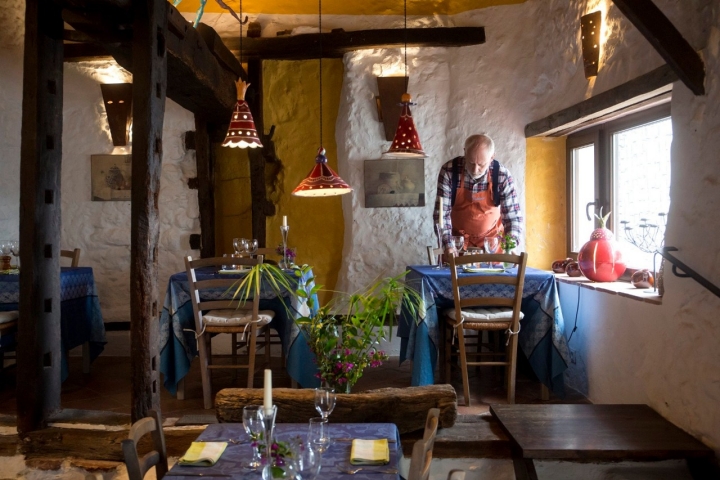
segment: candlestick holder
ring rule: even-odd
[[[288,269],[292,265],[288,262],[287,251],[287,241],[289,226],[285,225],[280,227],[282,237],[283,257],[282,264],[279,266],[283,269]]]
[[[277,406],[273,405],[271,410],[262,409],[262,413],[264,430],[264,436],[266,449],[267,463],[268,465],[272,465],[272,448],[276,415],[277,411]]]

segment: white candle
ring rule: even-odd
[[[287,227],[287,216],[285,215],[283,216],[282,225],[283,227]]]
[[[439,223],[440,229],[444,229],[444,220],[443,201],[443,197],[439,197]]]
[[[265,413],[269,415],[271,413],[272,409],[272,370],[268,369],[264,369],[264,407]]]

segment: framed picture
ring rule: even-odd
[[[114,155],[108,154],[103,155],[91,155],[91,192],[93,201],[130,201],[131,197],[131,154]]]
[[[425,205],[424,159],[384,159],[382,160],[366,160],[364,166],[365,208],[393,207],[421,207]]]

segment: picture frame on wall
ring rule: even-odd
[[[400,207],[425,207],[425,192],[424,159],[397,159],[365,160],[364,167],[365,208]]]
[[[131,185],[132,177],[131,172],[132,154],[121,154],[117,155],[109,154],[99,154],[95,155],[91,155],[91,193],[93,201],[131,201]]]

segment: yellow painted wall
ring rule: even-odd
[[[436,14],[453,15],[471,10],[501,5],[520,4],[528,0],[408,0],[407,5],[408,15],[432,15]],[[396,0],[365,0],[361,2],[357,2],[342,0],[324,0],[322,7],[322,13],[328,15],[403,15],[403,2]],[[262,14],[318,14],[318,3],[313,0],[243,0],[243,13]],[[177,8],[182,12],[194,12],[198,9],[200,0],[184,0]],[[221,13],[226,12],[215,0],[207,0],[204,12]],[[239,0],[224,0],[235,12],[239,12]]]
[[[544,138],[527,138],[526,146],[526,249],[529,254],[529,266],[549,270],[553,261],[566,257],[566,137],[554,138],[550,137]]]

